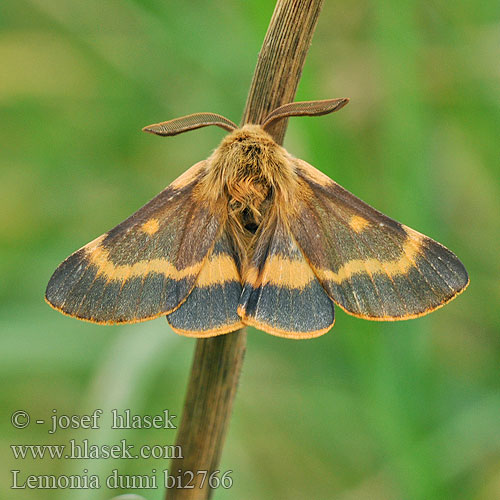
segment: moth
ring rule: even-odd
[[[55,271],[46,289],[46,300],[54,308],[69,316],[101,324],[134,323],[165,315],[172,328],[181,335],[207,337],[228,333],[249,324],[273,335],[297,339],[316,337],[328,331],[334,324],[334,303],[351,315],[372,320],[402,320],[422,316],[444,305],[465,289],[469,281],[466,270],[458,258],[444,246],[372,208],[305,161],[296,158],[275,142],[267,130],[278,121],[293,116],[317,116],[337,111],[347,104],[348,98],[289,103],[272,111],[261,124],[247,124],[240,128],[228,119],[214,113],[199,113],[145,127],[144,131],[161,136],[170,136],[213,124],[229,132],[210,157],[194,165],[142,208],[112,229],[69,256]]]

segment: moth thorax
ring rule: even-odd
[[[296,175],[291,165],[291,160],[287,152],[272,139],[260,126],[247,125],[226,136],[209,160],[210,164],[204,184],[206,194],[227,214],[229,227],[240,247],[246,247],[261,225],[265,223],[270,209],[277,204],[286,204],[292,198],[296,183]]]

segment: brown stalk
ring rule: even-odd
[[[200,489],[201,477],[196,471],[207,471],[207,477],[218,468],[243,361],[246,342],[246,330],[242,330],[217,337],[197,340],[182,418],[176,442],[182,449],[183,459],[173,459],[169,469],[169,474],[183,477],[181,485],[185,486],[193,473],[192,488],[176,488],[167,490],[167,500],[193,499],[202,500],[210,498],[213,491],[206,480]],[[306,57],[324,0],[278,0],[259,55],[241,124],[250,123],[261,123],[266,116],[277,107],[293,101]],[[288,121],[283,119],[270,126],[268,131],[278,143],[282,144]]]

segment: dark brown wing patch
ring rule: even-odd
[[[200,178],[204,175],[205,162],[201,161],[125,221],[68,257],[55,271],[47,287],[46,298],[48,303],[65,314],[97,323],[120,323],[141,321],[172,312],[184,301],[192,289],[206,257],[213,246],[220,227],[218,217],[203,203],[196,199],[196,187]]]
[[[423,315],[445,304],[466,288],[468,281],[468,275],[463,265],[453,253],[435,241],[393,220],[366,204],[304,161],[296,160],[296,169],[303,186],[299,214],[292,222],[292,232],[318,278],[330,297],[348,313],[368,319],[379,320],[407,319]]]

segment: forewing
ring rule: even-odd
[[[230,239],[224,230],[216,243],[210,255],[206,260],[197,279],[195,286],[186,300],[180,307],[167,316],[168,322],[175,331],[180,334],[193,337],[210,337],[234,331],[244,326],[236,311],[242,290],[241,280],[233,246]]]
[[[276,217],[259,237],[251,265],[245,274],[244,285],[238,311],[244,323],[254,326],[273,335],[296,339],[316,337],[328,331],[334,324],[334,304],[318,281],[297,245],[291,233],[280,219]]]
[[[298,214],[291,223],[294,236],[329,296],[348,313],[364,318],[376,320],[392,320],[407,319],[423,315],[445,304],[466,288],[468,281],[468,275],[463,265],[453,253],[437,242],[393,220],[366,204],[310,165],[297,159],[295,165],[301,184],[302,197],[298,207]]]
[[[68,315],[81,319],[99,323],[130,323],[153,318],[173,311],[184,301],[192,289],[206,257],[213,246],[220,227],[218,218],[203,201],[196,198],[196,187],[205,170],[206,162],[199,162],[143,207],[117,226],[71,255],[57,268],[49,282],[46,293],[46,300],[55,308]]]

